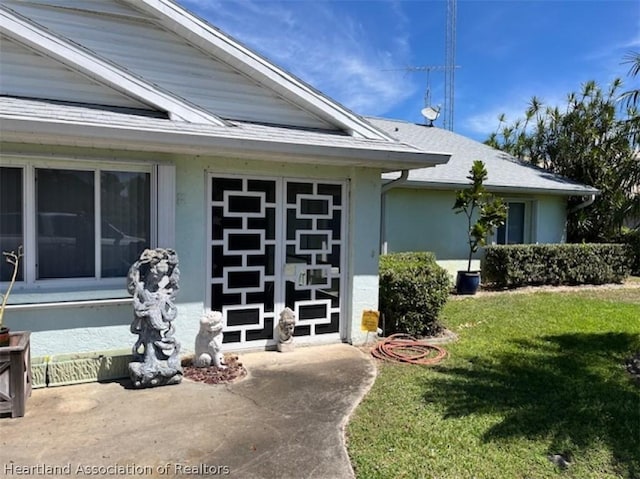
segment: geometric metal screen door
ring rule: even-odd
[[[209,287],[207,300],[209,309],[223,312],[224,342],[239,348],[275,344],[275,335],[280,312],[286,305],[295,311],[297,320],[295,335],[306,341],[338,339],[340,335],[340,319],[345,257],[344,223],[346,219],[345,184],[340,182],[214,175],[210,177],[209,266]]]

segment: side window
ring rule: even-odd
[[[506,223],[497,230],[496,241],[499,244],[522,244],[526,242],[525,234],[526,202],[508,202],[508,213]]]
[[[23,177],[24,173],[22,168],[14,167],[0,167],[0,251],[16,251],[20,245],[24,245],[23,210]],[[12,266],[5,261],[3,256],[0,260],[0,281],[9,281],[13,272]],[[23,269],[24,262],[20,262],[17,278],[18,281],[22,281],[24,276]]]

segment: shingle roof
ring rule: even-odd
[[[586,195],[597,194],[598,190],[589,186],[580,184],[521,161],[503,152],[471,139],[444,129],[395,120],[375,118],[366,118],[375,126],[388,132],[400,141],[425,149],[448,152],[452,155],[448,163],[429,168],[410,171],[406,186],[412,186],[447,189],[469,184],[467,177],[474,160],[484,161],[488,174],[488,178],[485,184],[491,191],[518,192],[531,192],[568,195]],[[394,179],[398,174],[383,174],[384,179]]]
[[[184,122],[138,114],[129,111],[86,105],[0,96],[0,130],[3,141],[21,141],[24,137],[43,138],[47,124],[62,134],[58,138],[53,131],[49,133],[54,144],[65,144],[64,134],[86,137],[86,141],[70,143],[80,146],[103,146],[99,142],[110,133],[123,139],[115,144],[125,148],[124,140],[132,139],[150,144],[148,150],[184,153],[219,154],[226,151],[243,150],[257,154],[262,150],[270,152],[274,155],[311,156],[316,153],[318,157],[335,158],[335,163],[371,165],[376,164],[384,170],[390,171],[403,164],[402,168],[414,168],[430,164],[446,162],[448,156],[401,142],[354,137],[332,131],[311,130],[238,122],[233,122],[228,126]]]

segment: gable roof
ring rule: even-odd
[[[467,177],[474,161],[479,160],[484,161],[488,174],[485,186],[491,191],[513,193],[537,193],[579,196],[598,194],[600,190],[573,181],[524,162],[506,153],[474,140],[444,129],[395,120],[376,118],[367,118],[372,123],[402,141],[420,148],[428,148],[450,152],[451,157],[448,163],[431,168],[427,168],[410,171],[405,187],[420,187],[436,189],[457,189],[470,183]],[[383,179],[394,179],[398,175],[384,174]]]
[[[33,90],[48,91],[53,100],[70,101],[88,103],[97,103],[119,107],[123,107],[143,109],[154,109],[149,105],[106,86],[74,71],[56,60],[30,49],[23,44],[14,41],[4,35],[0,35],[0,53],[2,60],[2,67],[0,71],[0,94],[21,97],[28,97]],[[52,82],[61,86],[54,91],[50,87]]]
[[[12,38],[18,42],[46,56],[54,59],[74,70],[101,83],[122,91],[127,95],[166,111],[172,116],[187,121],[220,124],[224,124],[222,120],[195,105],[181,99],[137,75],[133,74],[82,46],[73,43],[59,35],[39,27],[36,23],[0,4],[0,28],[2,33]]]
[[[236,40],[215,28],[170,0],[124,0],[136,7],[157,15],[161,24],[177,34],[186,35],[192,43],[221,59],[294,103],[335,124],[349,134],[374,139],[389,139],[387,135],[367,122],[363,118],[278,66],[254,52]]]
[[[3,0],[0,6],[0,33],[12,46],[7,49],[0,43],[2,82],[0,86],[0,131],[2,141],[15,143],[46,142],[50,144],[208,155],[376,167],[384,171],[424,167],[447,162],[449,155],[403,143],[182,8],[169,0]]]
[[[205,22],[170,0],[103,0],[99,2],[83,0],[3,0],[1,10],[4,33],[42,52],[51,52],[52,56],[75,68],[85,66],[83,71],[113,87],[114,71],[120,88],[139,99],[140,92],[137,85],[156,93],[160,90],[208,113],[204,121],[215,123],[214,117],[230,120],[247,121],[313,128],[341,130],[351,135],[374,139],[389,139],[387,135],[344,107]],[[197,118],[186,117],[186,121],[202,121]],[[104,70],[104,63],[109,63],[113,68]],[[89,65],[89,57],[93,57],[94,65]]]
[[[0,33],[18,45],[11,62],[1,47],[2,74],[12,75],[9,90],[0,87],[0,115],[2,140],[8,142],[46,141],[51,144],[160,151],[291,161],[312,161],[334,164],[369,166],[388,171],[429,166],[446,162],[449,155],[403,143],[231,38],[169,0],[3,0],[0,6]],[[103,103],[88,104],[86,91],[77,99],[64,96],[69,90],[64,78],[92,90]],[[59,72],[45,82],[32,82],[26,73],[30,68],[38,73]],[[33,94],[22,94],[17,86],[23,77]],[[121,106],[134,108],[144,107],[141,111],[127,110]]]

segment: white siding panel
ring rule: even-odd
[[[5,0],[4,3],[13,8],[19,3],[28,4],[35,6],[39,6],[46,7],[46,6],[64,8],[70,10],[83,10],[91,12],[95,12],[137,18],[144,18],[143,14],[139,13],[124,5],[112,0],[51,0]]]
[[[7,1],[8,6],[49,29],[78,43],[151,82],[225,119],[314,128],[336,129],[331,125],[310,113],[286,101],[268,89],[190,44],[176,35],[149,21],[136,18],[137,11],[130,18],[119,15],[97,14],[79,10],[43,6],[38,4]]]
[[[147,105],[119,93],[105,86],[98,84],[76,72],[72,71],[54,60],[38,54],[16,42],[1,35],[0,40],[0,56],[2,60],[2,68],[0,68],[0,94],[10,96],[39,98],[123,107],[150,109]]]

